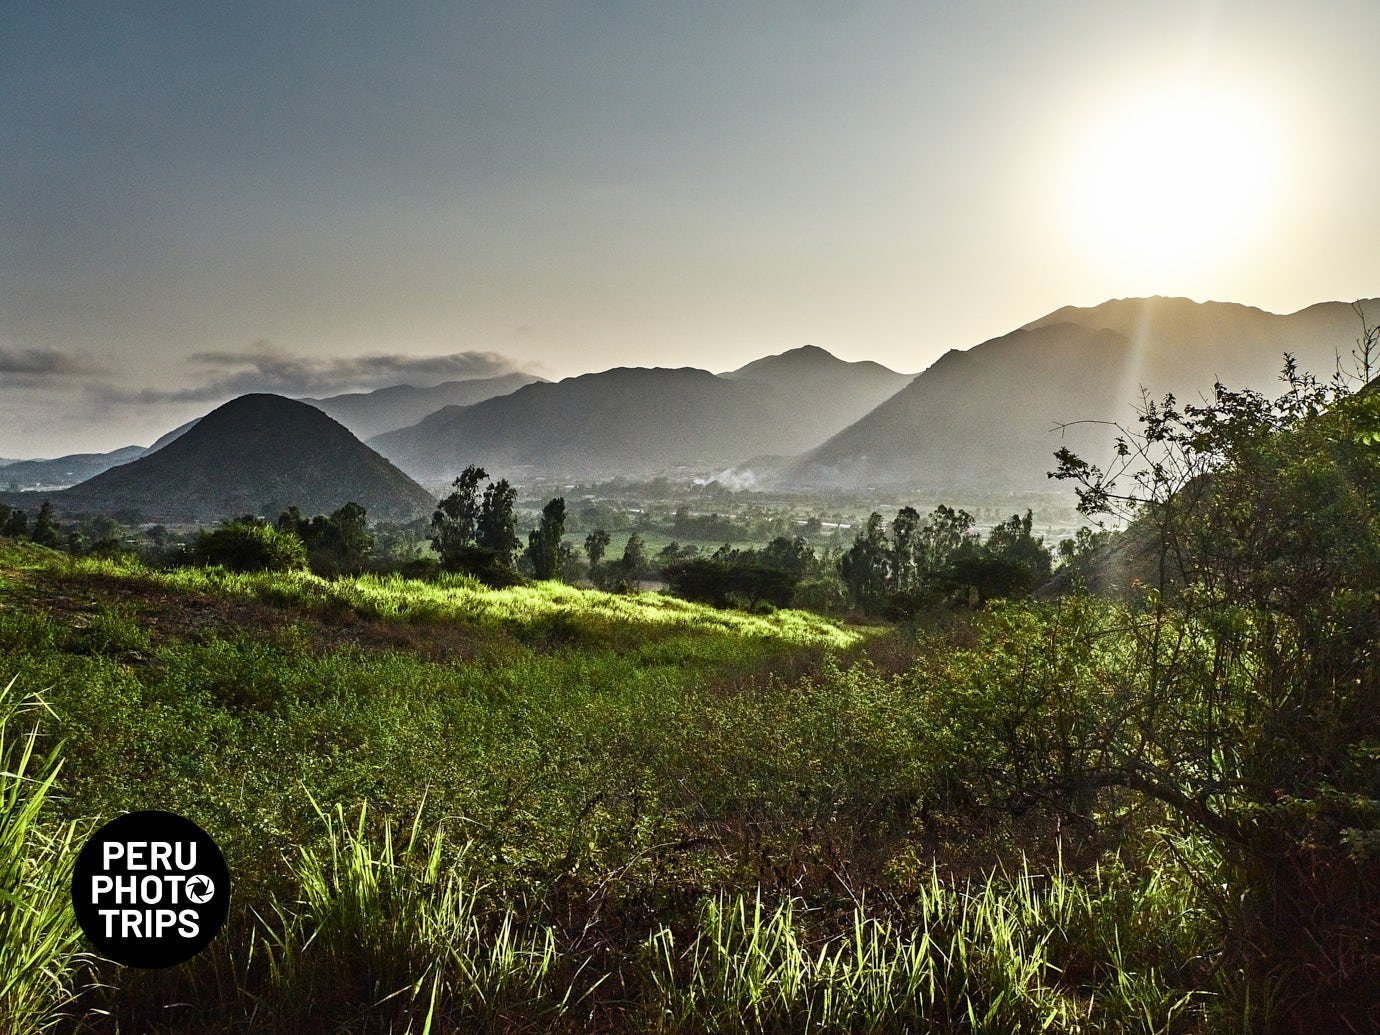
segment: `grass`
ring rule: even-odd
[[[504,589],[490,589],[465,575],[443,575],[434,583],[390,575],[367,575],[324,578],[305,571],[239,574],[217,569],[183,568],[157,572],[127,560],[78,559],[69,563],[68,571],[89,575],[132,578],[185,592],[243,596],[283,606],[325,612],[345,610],[365,617],[416,622],[460,622],[472,626],[520,630],[548,624],[576,639],[610,631],[686,630],[735,638],[754,638],[842,649],[858,644],[866,632],[808,612],[785,610],[762,615],[720,610],[657,593],[615,594],[548,581]]]
[[[0,1030],[21,1035],[50,1027],[60,1019],[60,1010],[71,1001],[80,937],[70,910],[69,881],[75,850],[73,827],[69,824],[45,825],[40,821],[61,767],[56,748],[45,755],[37,753],[38,728],[19,729],[27,715],[43,706],[37,698],[20,699],[13,679],[0,690]]]
[[[1063,869],[1047,832],[966,828],[950,768],[968,749],[939,727],[958,658],[982,681],[981,652],[964,652],[962,627],[910,640],[797,612],[727,613],[650,594],[624,597],[548,584],[494,591],[471,582],[153,571],[128,562],[81,560],[0,541],[0,665],[46,696],[21,761],[36,779],[16,782],[22,829],[0,826],[30,884],[31,926],[0,933],[0,952],[30,952],[28,1021],[78,1031],[935,1031],[1206,1031],[1215,992],[1233,991],[1211,972],[1215,935],[1196,899],[1214,861],[1184,843],[1160,856],[1151,837],[1129,858]],[[70,922],[56,920],[73,828],[148,806],[187,814],[221,843],[235,880],[234,909],[224,932],[203,956],[167,972],[131,972],[77,958]],[[997,852],[974,864],[985,845],[1016,847],[1005,870]]]

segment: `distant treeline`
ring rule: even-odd
[[[365,507],[352,501],[329,514],[306,515],[293,504],[272,520],[249,514],[228,518],[215,527],[177,536],[160,525],[134,531],[105,515],[85,515],[60,524],[46,500],[32,520],[25,511],[0,504],[0,535],[26,539],[79,556],[135,552],[155,565],[217,565],[233,571],[309,569],[324,576],[393,571],[420,578],[452,571],[470,574],[491,585],[510,585],[526,579],[552,579],[619,592],[636,591],[649,583],[679,597],[724,608],[800,607],[827,613],[859,612],[874,618],[905,619],[931,606],[977,606],[995,598],[1027,596],[1050,577],[1055,555],[1033,531],[1033,514],[1013,515],[981,538],[969,512],[941,505],[923,519],[913,507],[902,507],[888,524],[874,511],[850,544],[817,548],[807,537],[822,532],[818,517],[802,522],[783,516],[757,516],[752,522],[763,531],[799,528],[803,534],[775,534],[762,546],[735,546],[730,540],[712,551],[675,538],[654,553],[640,531],[631,531],[620,554],[609,555],[612,535],[599,525],[580,538],[566,535],[568,514],[564,497],[549,499],[524,542],[517,527],[515,487],[472,464],[456,481],[427,522],[370,523]],[[714,533],[738,537],[745,531],[740,520],[718,514],[694,515],[681,505],[667,527],[695,538]],[[1058,547],[1061,560],[1079,564],[1106,538],[1084,530]],[[585,518],[601,515],[600,508],[584,508]]]

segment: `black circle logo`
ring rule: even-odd
[[[125,965],[149,969],[173,966],[195,956],[213,940],[226,920],[230,898],[230,873],[218,845],[198,826],[186,818],[164,811],[140,811],[122,815],[100,828],[83,847],[73,867],[72,895],[76,920],[99,954]]]

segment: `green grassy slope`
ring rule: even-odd
[[[922,644],[797,613],[734,615],[649,595],[624,598],[550,584],[496,592],[459,578],[432,585],[389,579],[149,571],[131,563],[84,560],[0,541],[0,669],[44,696],[38,748],[61,746],[62,767],[45,823],[76,822],[78,834],[126,809],[165,808],[192,817],[221,843],[236,881],[229,926],[206,954],[174,970],[143,974],[97,963],[59,1029],[142,1031],[870,1031],[1197,1030],[1191,982],[1212,939],[1185,879],[1109,869],[1083,881],[1037,873],[966,885],[932,871],[918,811],[926,789],[946,786]],[[904,672],[882,676],[866,654]]]

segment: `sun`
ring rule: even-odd
[[[1230,260],[1254,243],[1267,225],[1280,177],[1281,158],[1278,135],[1264,109],[1228,92],[1196,89],[1157,94],[1114,106],[1087,136],[1069,180],[1070,224],[1098,259],[1147,272],[1162,273]]]

